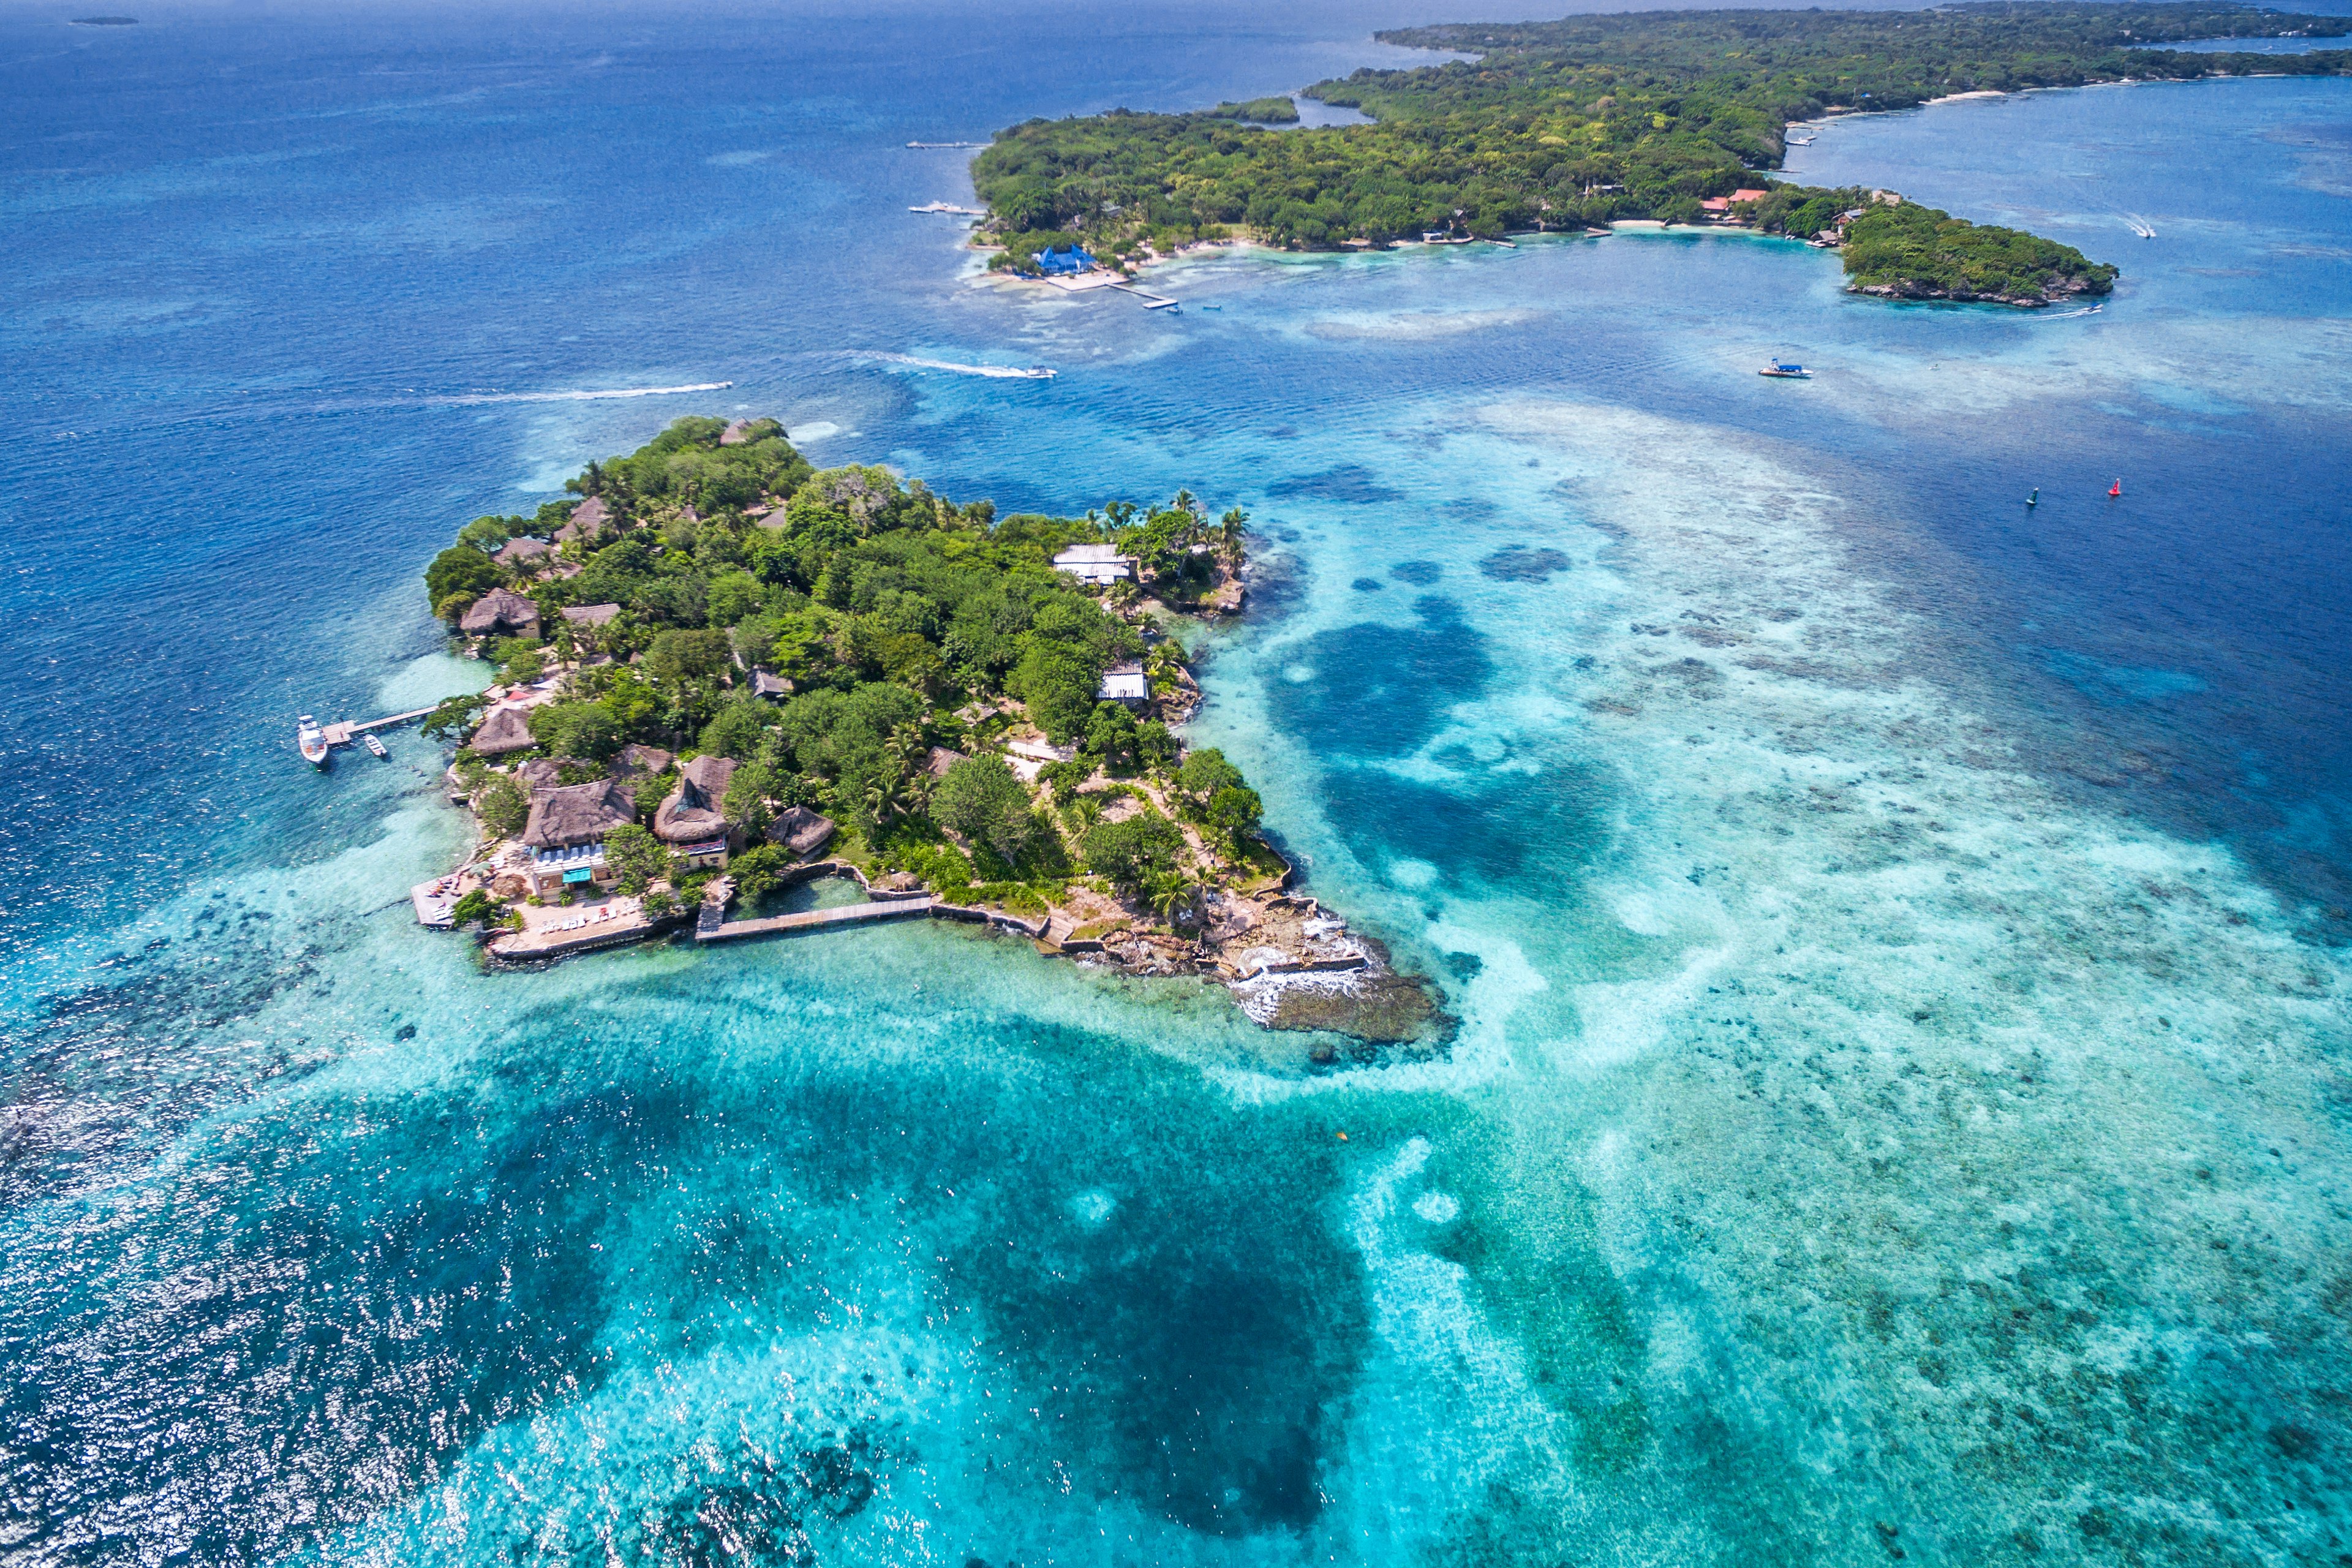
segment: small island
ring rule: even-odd
[[[478,839],[461,869],[415,890],[421,921],[480,930],[492,962],[520,965],[677,931],[704,942],[913,913],[967,921],[1024,935],[1045,951],[1150,975],[1197,975],[1225,984],[1261,1025],[1349,1034],[1366,1041],[1439,1043],[1449,1026],[1428,984],[1391,970],[1385,950],[1294,889],[1292,868],[1262,833],[1260,796],[1218,751],[1187,749],[1177,731],[1201,700],[1186,635],[1243,605],[1247,514],[1216,516],[1185,490],[1156,507],[1115,501],[1078,517],[999,515],[988,500],[958,504],[876,466],[814,470],[773,421],[688,417],[633,454],[593,464],[533,515],[477,518],[427,567],[427,598],[463,648],[499,666],[494,686],[436,709],[424,729],[461,743],[447,775],[451,799],[472,809]],[[845,907],[762,912],[821,877],[854,880],[866,897]]]
[[[2110,291],[2118,270],[2069,247],[2011,228],[1973,224],[1885,191],[1795,186],[1763,177],[1783,164],[1789,126],[1831,115],[1905,109],[1946,97],[2107,81],[2352,72],[2347,50],[2286,56],[2179,51],[2149,46],[2215,38],[2346,36],[2352,19],[2190,2],[2186,4],[1971,4],[1919,11],[1675,11],[1578,16],[1549,23],[1451,25],[1378,33],[1382,42],[1477,57],[1411,69],[1363,70],[1307,88],[1303,95],[1370,115],[1370,124],[1268,130],[1248,103],[1183,114],[1111,113],[1025,123],[1003,131],[972,164],[997,267],[1041,271],[1040,258],[1081,256],[1127,271],[1201,243],[1236,239],[1307,251],[1502,239],[1516,233],[1585,233],[1626,221],[1744,226],[1841,251],[1852,290],[1887,299],[1996,302],[2029,308]]]

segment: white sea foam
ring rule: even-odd
[[[428,405],[453,406],[505,404],[587,402],[674,395],[722,390],[735,385],[731,380],[708,383],[629,388],[467,394],[422,399]]]
[[[842,351],[845,358],[896,364],[992,379],[1038,380],[1052,379],[1056,373],[1051,368],[1041,366],[1020,367],[958,363],[899,353],[872,351]]]

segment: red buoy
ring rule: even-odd
[[[2121,481],[2119,477],[2111,487],[2108,495],[2110,499],[2118,499],[2122,493]]]

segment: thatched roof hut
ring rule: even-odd
[[[566,621],[576,626],[594,627],[607,625],[618,616],[623,607],[617,604],[566,606],[559,612]]]
[[[576,540],[596,541],[611,523],[611,512],[601,496],[592,496],[574,509],[567,521],[554,535],[558,543]]]
[[[519,636],[535,638],[540,636],[541,619],[535,603],[505,588],[495,588],[476,601],[462,616],[459,627],[467,636]]]
[[[653,828],[656,837],[670,844],[699,843],[726,836],[730,827],[722,812],[725,795],[738,763],[721,756],[707,755],[693,759],[681,772],[679,785],[659,805]]]
[[[548,557],[553,548],[547,541],[528,537],[520,537],[510,541],[493,554],[492,560],[499,564],[517,566],[539,563]]]
[[[656,747],[634,743],[623,747],[607,770],[614,778],[625,780],[656,776],[668,771],[674,760],[672,752]]]
[[[502,706],[493,710],[467,742],[468,749],[482,756],[495,756],[527,749],[537,743],[529,728],[526,711],[517,707]]]
[[[926,771],[931,777],[943,779],[955,763],[968,759],[964,754],[947,748],[933,746],[929,752],[925,764]]]
[[[740,419],[729,425],[719,437],[720,447],[730,447],[754,442],[783,432],[781,424],[772,417],[764,417]]]
[[[821,849],[836,834],[835,825],[829,819],[803,806],[793,806],[782,813],[769,825],[768,837],[771,841],[785,846],[795,858],[804,858]]]
[[[754,668],[751,675],[751,691],[755,697],[771,700],[781,700],[792,694],[793,689],[792,683],[765,669]]]
[[[535,849],[564,848],[599,842],[614,827],[635,822],[635,807],[628,794],[609,780],[545,790],[534,795],[522,842]]]

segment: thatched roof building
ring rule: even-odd
[[[495,588],[476,601],[462,616],[459,627],[467,636],[517,636],[536,638],[541,635],[541,618],[535,603],[505,588]]]
[[[768,837],[772,842],[784,845],[795,858],[804,858],[821,849],[835,835],[836,826],[829,819],[803,806],[794,806],[782,813],[769,825]]]
[[[679,785],[659,805],[653,827],[656,837],[675,845],[699,843],[727,837],[730,826],[723,814],[723,801],[738,763],[721,756],[707,755],[693,759],[681,772]]]
[[[754,668],[751,674],[751,691],[755,697],[771,700],[781,700],[792,694],[793,689],[792,683],[763,668]]]
[[[601,496],[592,496],[574,509],[566,523],[554,534],[558,543],[576,540],[596,541],[612,522],[611,512]]]
[[[607,770],[614,778],[626,780],[656,776],[668,771],[674,760],[673,753],[661,749],[635,743],[624,746]]]
[[[600,842],[613,828],[634,822],[636,808],[627,793],[608,780],[546,790],[534,795],[522,842],[535,849],[564,848]]]
[[[529,728],[527,715],[523,709],[502,705],[493,710],[467,742],[468,749],[482,756],[495,756],[527,749],[537,743]]]
[[[528,537],[520,537],[510,541],[493,554],[492,560],[499,564],[517,566],[539,563],[548,557],[553,548],[547,541]]]
[[[928,753],[925,765],[926,772],[932,777],[943,779],[955,763],[968,759],[965,754],[947,748],[933,746]]]
[[[730,424],[719,437],[719,446],[730,447],[756,441],[782,433],[782,427],[774,418],[762,416],[758,418],[740,419]]]

